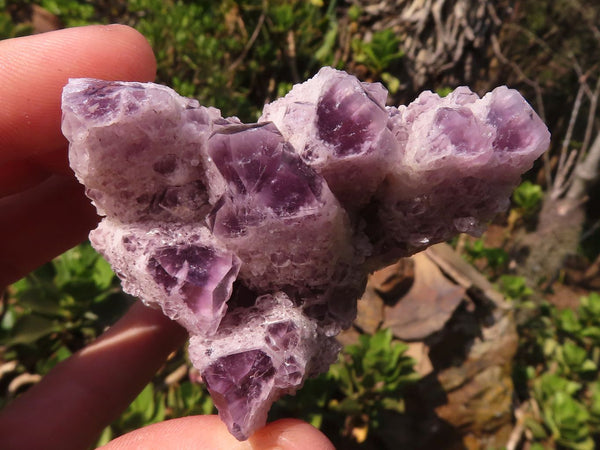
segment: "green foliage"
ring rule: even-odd
[[[474,241],[466,244],[464,254],[467,260],[473,264],[482,265],[482,270],[486,270],[490,272],[489,274],[493,279],[499,273],[505,269],[510,257],[507,252],[501,248],[487,247],[482,239],[478,239]]]
[[[366,42],[356,38],[352,43],[355,61],[365,65],[376,74],[382,74],[394,62],[401,58],[404,54],[400,50],[400,41],[396,34],[390,29],[386,29],[380,31],[374,32],[370,41]]]
[[[513,202],[521,211],[525,215],[530,215],[537,211],[537,210],[541,204],[543,197],[542,187],[529,181],[523,181],[515,190],[513,194]]]
[[[6,1],[0,0],[0,39],[4,39],[12,37],[14,27],[11,16],[6,11]]]
[[[379,411],[385,409],[403,412],[404,406],[400,395],[406,386],[416,381],[416,375],[413,369],[414,361],[404,354],[408,347],[403,343],[392,340],[391,330],[382,330],[371,336],[367,335],[361,335],[359,344],[347,346],[340,361],[330,368],[329,374],[338,384],[340,389],[344,395],[344,399],[340,402],[333,402],[330,406],[348,415],[361,413],[365,413],[370,417],[375,417]]]
[[[67,353],[79,348],[95,337],[108,325],[118,318],[132,301],[121,293],[118,283],[107,262],[102,258],[86,243],[72,249],[29,275],[12,286],[10,300],[4,312],[0,328],[0,344],[6,346],[9,356],[18,356],[20,360],[27,360],[26,355],[35,356],[43,363],[38,365],[38,373],[45,373]]]
[[[31,33],[31,29],[30,25],[26,24],[14,23],[11,16],[8,11],[8,6],[10,2],[5,0],[0,0],[0,40],[5,39],[21,36],[27,35]]]
[[[451,87],[447,87],[448,86],[436,89],[435,93],[436,92],[441,98],[445,97],[450,94],[453,90]]]
[[[202,386],[197,383],[193,383],[189,381],[185,381],[177,386],[171,386],[167,392],[166,401],[166,405],[169,411],[170,417],[178,417],[201,414],[211,414],[216,412],[213,402],[210,397]]]
[[[205,104],[216,106],[226,115],[237,115],[243,120],[255,120],[266,98],[277,96],[281,82],[287,84],[295,77],[303,79],[313,74],[320,65],[331,63],[337,36],[337,20],[319,6],[319,2],[283,1],[260,2],[251,0],[215,2],[208,1],[188,2],[180,0],[161,1],[157,0],[133,0],[128,3],[129,12],[133,18],[133,25],[149,39],[157,57],[159,81],[174,87],[182,95],[195,97]]]
[[[129,406],[119,418],[104,430],[95,446],[100,446],[105,444],[115,437],[150,424],[173,418],[199,414],[212,414],[216,412],[215,408],[210,397],[201,385],[185,381],[180,384],[165,386],[158,382],[149,383]]]
[[[302,390],[298,392],[294,398],[285,398],[279,401],[273,411],[272,417],[290,416],[303,418],[319,428],[327,430],[329,436],[335,436],[341,429],[347,438],[353,431],[347,427],[366,427],[375,433],[380,423],[380,415],[387,412],[400,413],[404,411],[404,393],[407,387],[415,383],[419,378],[414,369],[414,360],[406,355],[407,345],[398,341],[394,341],[390,330],[381,330],[373,335],[361,335],[357,344],[345,347],[337,362],[331,366],[329,372],[314,380],[308,380]]]
[[[160,393],[155,394],[154,386],[150,382],[129,406],[119,420],[122,428],[129,429],[135,429],[145,425],[163,421],[166,416],[165,411],[164,394]]]
[[[338,21],[335,8],[337,1],[274,0],[270,1],[248,0],[228,0],[221,2],[202,0],[193,2],[182,0],[133,0],[126,2],[109,1],[105,2],[66,0],[33,0],[39,5],[56,15],[65,26],[117,22],[133,26],[148,39],[155,53],[157,62],[157,81],[172,87],[182,95],[197,98],[204,104],[220,108],[226,116],[235,115],[246,121],[256,119],[266,99],[276,97],[290,85],[310,77],[323,65],[334,64],[338,37]],[[0,12],[0,36],[13,36],[16,32],[9,15]]]
[[[386,29],[380,31],[374,32],[370,41],[364,41],[358,38],[352,40],[353,57],[356,62],[363,64],[372,72],[374,76],[382,79],[386,85],[391,94],[395,94],[399,89],[401,84],[399,79],[390,73],[390,67],[404,55],[400,48],[400,41],[397,35],[390,29]]]
[[[539,407],[539,414],[530,414],[525,423],[537,442],[553,443],[561,448],[579,449],[583,450],[595,448],[594,441],[600,439],[600,381],[598,367],[600,360],[600,295],[594,293],[580,299],[580,305],[576,311],[568,309],[560,310],[550,304],[544,304],[540,307],[539,314],[521,328],[522,341],[518,357],[517,373],[527,373],[525,377],[515,376],[516,387],[523,397],[529,396]]]
[[[499,286],[502,293],[508,298],[512,300],[525,300],[533,293],[532,289],[528,287],[525,278],[520,276],[508,275],[502,275],[499,280]]]
[[[79,26],[100,22],[96,18],[95,9],[92,1],[64,0],[41,0],[38,4],[51,13],[61,18],[64,25],[68,27]]]

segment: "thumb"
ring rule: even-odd
[[[192,416],[163,422],[151,425],[124,435],[108,443],[102,450],[130,450],[134,449],[157,450],[201,449],[206,450],[307,450],[334,450],[333,444],[318,430],[305,422],[294,419],[284,419],[273,422],[259,430],[246,441],[242,442],[236,440],[229,432],[221,420],[216,416]]]

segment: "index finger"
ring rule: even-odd
[[[156,65],[151,47],[142,35],[127,26],[114,25],[73,28],[0,42],[0,237],[0,289],[84,239],[97,220],[92,207],[68,167],[67,142],[60,130],[62,88],[70,77],[89,77],[110,80],[147,81],[154,79]]]

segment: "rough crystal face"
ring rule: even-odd
[[[220,202],[214,208],[209,221],[213,233],[239,256],[243,263],[241,276],[248,286],[258,293],[275,292],[286,287],[293,287],[297,290],[326,286],[341,260],[351,260],[354,251],[349,237],[352,232],[349,218],[329,189],[323,178],[301,160],[271,122],[252,126],[226,126],[214,133],[208,141],[208,152],[213,162],[225,180],[227,188]],[[305,245],[310,240],[312,245]]]
[[[272,121],[305,161],[324,177],[330,189],[344,206],[352,211],[366,206],[385,175],[386,160],[396,151],[395,141],[387,127],[388,114],[384,107],[388,92],[379,84],[360,83],[356,78],[345,73],[326,67],[310,80],[294,87],[288,95],[266,106],[259,122]]]
[[[549,143],[549,134],[544,124],[518,92],[502,86],[481,98],[463,86],[444,98],[430,92],[423,92],[411,105],[388,108],[390,115],[389,126],[400,145],[400,149],[394,161],[395,166],[376,195],[380,205],[376,219],[371,221],[370,238],[380,250],[375,253],[389,252],[391,256],[404,256],[463,232],[476,235],[482,232],[486,222],[508,207],[510,194],[520,177],[546,149]]]
[[[219,243],[205,227],[170,223],[156,228],[148,223],[137,223],[125,224],[106,218],[89,236],[93,246],[106,257],[121,280],[125,291],[142,299],[146,304],[159,306],[167,316],[179,322],[193,334],[210,334],[215,332],[227,310],[227,302],[231,295],[234,282],[238,275],[241,263],[238,257]]]
[[[252,410],[253,403],[258,403],[267,399],[269,391],[272,385],[275,371],[270,358],[260,350],[253,350],[225,356],[217,360],[203,371],[203,378],[216,405],[222,413],[226,421],[231,423],[230,431],[239,439],[244,439],[250,432],[256,422],[262,423],[266,421],[266,415],[261,411]]]
[[[286,294],[280,292],[258,297],[254,306],[233,311],[225,317],[218,332],[210,338],[192,337],[190,343],[190,358],[203,375],[210,393],[231,431],[238,439],[243,439],[259,426],[264,425],[271,403],[285,393],[295,392],[302,384],[308,374],[319,373],[335,360],[339,345],[330,338],[322,335],[316,322],[304,315],[300,307],[295,306]],[[240,351],[240,342],[245,342],[244,350]],[[325,342],[326,351],[319,349]]]
[[[63,93],[63,132],[70,142],[70,164],[104,219],[89,237],[121,278],[124,290],[159,308],[190,331],[189,357],[200,372],[231,434],[243,441],[264,424],[272,401],[301,387],[306,379],[326,370],[340,350],[334,336],[351,323],[369,271],[398,256],[406,256],[460,232],[479,233],[484,223],[508,205],[509,192],[549,144],[549,132],[520,94],[503,86],[481,98],[463,86],[444,98],[426,91],[408,106],[386,107],[387,91],[379,84],[362,83],[344,72],[324,67],[314,78],[294,87],[288,95],[266,106],[258,124],[244,124],[160,85],[81,79],[70,80]]]

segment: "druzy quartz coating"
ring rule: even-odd
[[[159,308],[190,331],[189,357],[202,375],[224,422],[235,437],[243,441],[264,424],[271,404],[282,395],[295,393],[307,378],[325,371],[340,350],[334,336],[351,323],[368,273],[393,259],[409,255],[461,232],[480,234],[486,221],[506,208],[511,191],[549,144],[548,129],[518,92],[502,86],[481,98],[464,86],[443,98],[426,91],[408,106],[386,107],[387,91],[379,84],[362,83],[349,74],[326,67],[311,79],[294,87],[288,95],[266,106],[257,124],[243,124],[236,118],[222,118],[220,113],[159,84],[72,79],[63,90],[63,132],[70,142],[70,164],[103,219],[90,236],[92,244],[108,260],[122,281],[124,290]]]

